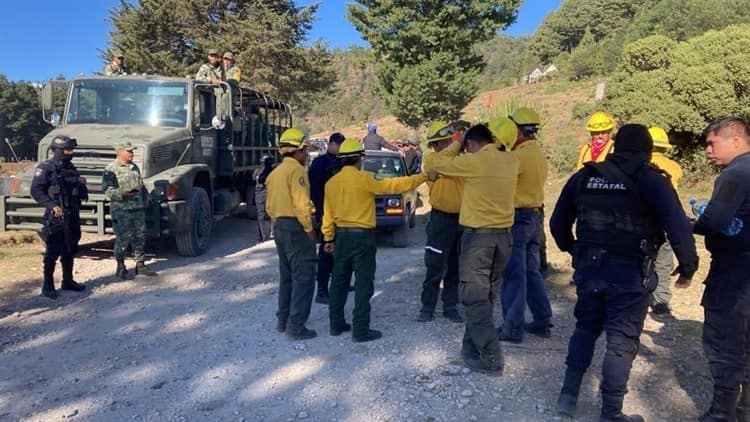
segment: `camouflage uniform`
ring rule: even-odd
[[[225,73],[227,81],[228,80],[232,79],[237,81],[238,83],[241,79],[241,73],[240,69],[236,66],[233,66],[235,65],[225,68]]]
[[[196,79],[202,81],[207,82],[211,82],[212,78],[215,78],[219,80],[225,80],[224,69],[222,65],[220,64],[216,66],[209,63],[203,63],[199,69],[196,75]]]
[[[125,65],[120,65],[114,62],[111,62],[105,66],[105,72],[106,76],[111,76],[126,75],[130,73],[129,68]]]
[[[148,193],[144,185],[138,166],[133,163],[123,164],[116,160],[106,167],[102,179],[102,186],[106,197],[110,202],[110,208],[113,220],[113,226],[116,237],[114,249],[114,256],[118,262],[124,261],[128,245],[132,245],[135,261],[141,263],[145,261],[144,251],[145,241],[145,206],[150,202]],[[122,192],[136,191],[140,194],[124,197]],[[128,144],[118,145],[118,150],[133,147]]]

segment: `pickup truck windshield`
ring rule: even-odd
[[[177,82],[142,81],[123,79],[112,79],[102,80],[74,80],[66,118],[68,124],[98,124],[185,127],[187,120],[188,103],[187,84]]]
[[[365,156],[363,160],[362,170],[372,172],[376,179],[381,179],[406,176],[406,174],[401,157],[369,156]]]

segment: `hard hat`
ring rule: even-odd
[[[607,113],[602,111],[598,111],[593,113],[589,119],[586,126],[586,130],[590,132],[603,132],[612,131],[615,127],[615,122],[613,118]]]
[[[653,140],[653,145],[655,148],[659,148],[670,149],[674,147],[669,142],[668,136],[664,129],[660,127],[655,126],[648,129],[649,133]]]
[[[541,124],[541,120],[539,114],[531,108],[527,107],[520,107],[513,112],[509,117],[519,126],[537,126]]]
[[[359,156],[364,155],[364,148],[363,144],[356,140],[352,139],[345,139],[341,144],[339,148],[338,154],[338,158],[344,158],[355,157]]]
[[[428,145],[434,142],[446,139],[450,139],[456,131],[455,126],[444,121],[438,121],[431,124],[427,131],[426,138]]]
[[[506,151],[510,151],[512,148],[517,138],[518,131],[516,123],[508,117],[500,117],[489,122],[488,127],[492,133],[498,146],[504,146]]]
[[[63,135],[59,135],[54,138],[53,139],[50,146],[51,148],[62,149],[72,149],[77,147],[77,143],[76,139]]]
[[[295,128],[289,128],[283,132],[279,141],[279,148],[286,147],[298,148],[304,145],[305,136],[303,132],[299,129]]]

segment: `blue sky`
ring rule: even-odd
[[[110,26],[107,20],[109,9],[118,4],[120,0],[40,0],[32,3],[10,0],[0,0],[0,15],[3,19],[3,27],[0,33],[0,73],[12,80],[43,81],[61,74],[69,78],[80,73],[90,74],[102,70],[103,66],[98,52],[106,47]],[[353,44],[365,45],[356,30],[346,19],[346,3],[351,0],[322,0],[317,20],[310,35],[311,39],[320,38],[333,48],[344,48]],[[558,7],[562,0],[526,0],[519,13],[519,20],[505,32],[514,36],[533,33],[546,14]],[[312,0],[298,0],[298,4],[311,4]]]

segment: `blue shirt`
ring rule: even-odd
[[[341,167],[339,161],[334,154],[326,153],[314,159],[309,168],[308,174],[310,185],[310,193],[311,199],[315,208],[315,214],[319,221],[322,221],[323,208],[324,204],[324,188],[329,179],[339,171]]]

